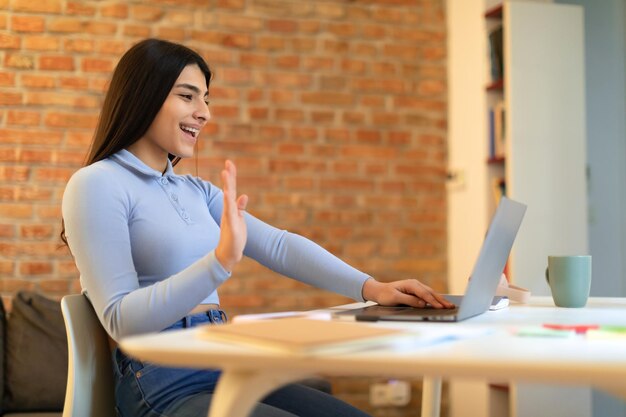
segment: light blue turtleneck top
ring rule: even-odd
[[[219,240],[223,198],[222,191],[210,183],[189,175],[176,175],[169,161],[164,174],[149,167],[127,150],[123,150],[110,157],[80,169],[69,180],[63,197],[62,210],[67,240],[79,271],[81,287],[91,301],[104,327],[115,340],[128,335],[160,331],[179,320],[200,303],[219,303],[217,288],[231,276],[216,259],[214,251]],[[245,212],[248,234],[244,255],[277,272],[305,283],[362,301],[362,287],[368,276],[350,266],[308,239],[271,226]]]

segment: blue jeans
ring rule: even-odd
[[[120,417],[205,417],[208,413],[214,391],[220,375],[220,370],[195,370],[184,368],[168,368],[130,358],[117,348],[113,352],[114,361],[116,409]],[[365,413],[321,391],[298,384],[289,384],[271,393],[254,408],[251,417],[368,417]],[[226,316],[220,310],[212,310],[208,312],[186,317],[165,330],[178,329],[203,324],[219,324],[225,322]]]

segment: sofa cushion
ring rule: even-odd
[[[11,313],[6,323],[6,349],[5,383],[3,411],[8,412],[22,411],[26,412],[43,411],[59,411],[63,409],[67,377],[68,355],[65,328],[59,302],[33,292],[22,291],[17,293],[13,300]]]

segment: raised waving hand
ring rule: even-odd
[[[237,174],[235,165],[231,160],[226,160],[224,168],[221,173],[223,187],[224,201],[220,227],[220,239],[215,250],[215,255],[217,259],[226,270],[231,271],[234,267],[243,257],[243,252],[247,239],[247,230],[244,215],[248,200],[248,196],[244,194],[237,197]]]

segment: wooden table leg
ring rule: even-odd
[[[439,417],[440,413],[442,378],[440,377],[424,377],[422,387],[422,400],[421,417]]]
[[[255,405],[266,395],[278,388],[289,383],[312,376],[310,374],[298,373],[293,373],[287,374],[267,371],[261,372],[233,370],[224,370],[218,382],[209,411],[208,417],[248,417]]]

